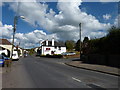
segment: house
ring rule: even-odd
[[[51,55],[56,54],[60,54],[64,52],[66,52],[66,48],[65,45],[58,42],[54,41],[54,37],[52,40],[53,41],[49,41],[47,40],[40,43],[41,45],[42,46],[38,48],[37,51],[38,52],[42,55],[47,55],[47,54]]]
[[[4,48],[0,46],[0,54],[4,53],[5,55],[9,57],[10,55],[10,54],[9,50]]]
[[[17,51],[18,51],[19,55],[19,56],[23,56],[23,52],[24,52],[22,48],[17,45],[17,46],[14,47],[14,50]]]
[[[2,51],[5,50],[7,50],[7,56],[11,57],[10,56],[12,51],[12,44],[6,39],[0,39],[0,46]],[[21,52],[20,57],[22,54],[22,49],[16,46],[15,45],[13,49],[16,50],[16,49],[20,50],[20,54]]]
[[[0,47],[2,48],[1,51],[2,53],[3,50],[7,50],[8,52],[7,51],[7,56],[11,57],[10,56],[10,52],[12,51],[12,44],[6,39],[0,39]]]
[[[36,54],[39,49],[40,47],[41,49],[40,45],[39,47],[35,47],[34,50],[36,52]]]

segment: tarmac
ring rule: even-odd
[[[73,61],[69,62],[65,63],[65,64],[73,67],[80,68],[88,70],[96,71],[99,72],[113,75],[118,76],[120,76],[120,69],[118,68],[107,66],[103,65],[99,65],[93,64],[82,63],[82,61]]]

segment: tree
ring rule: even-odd
[[[89,38],[88,37],[84,37],[84,38],[82,46],[82,50],[84,54],[87,54],[89,51],[88,42],[89,44]]]
[[[83,43],[87,43],[89,40],[89,38],[88,37],[84,37]]]
[[[80,51],[80,41],[79,39],[76,43],[75,48],[76,51]]]
[[[119,44],[120,40],[120,28],[117,28],[113,26],[114,27],[112,27],[108,30],[108,34],[104,37],[90,40],[89,42],[89,46],[90,48],[89,53],[93,53],[106,54],[119,54],[120,52],[120,42]]]
[[[65,42],[61,41],[56,42],[61,46],[65,46]]]
[[[66,48],[69,50],[69,51],[74,49],[75,47],[75,41],[71,40],[67,40],[65,43]]]
[[[120,28],[117,28],[113,26],[109,31],[106,37],[106,41],[103,43],[105,44],[107,49],[108,49],[108,53],[110,53],[119,54],[120,52]]]

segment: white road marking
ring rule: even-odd
[[[76,78],[72,77],[73,80],[80,82],[82,82],[82,81]]]
[[[87,85],[87,84],[76,78],[72,77],[72,79],[78,82],[82,82],[83,84],[87,86],[87,88],[93,88]]]

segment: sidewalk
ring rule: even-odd
[[[113,75],[120,76],[120,69],[112,67],[101,65],[92,64],[82,63],[82,61],[73,61],[65,63],[67,65],[79,68],[90,70],[100,72],[109,74]]]

